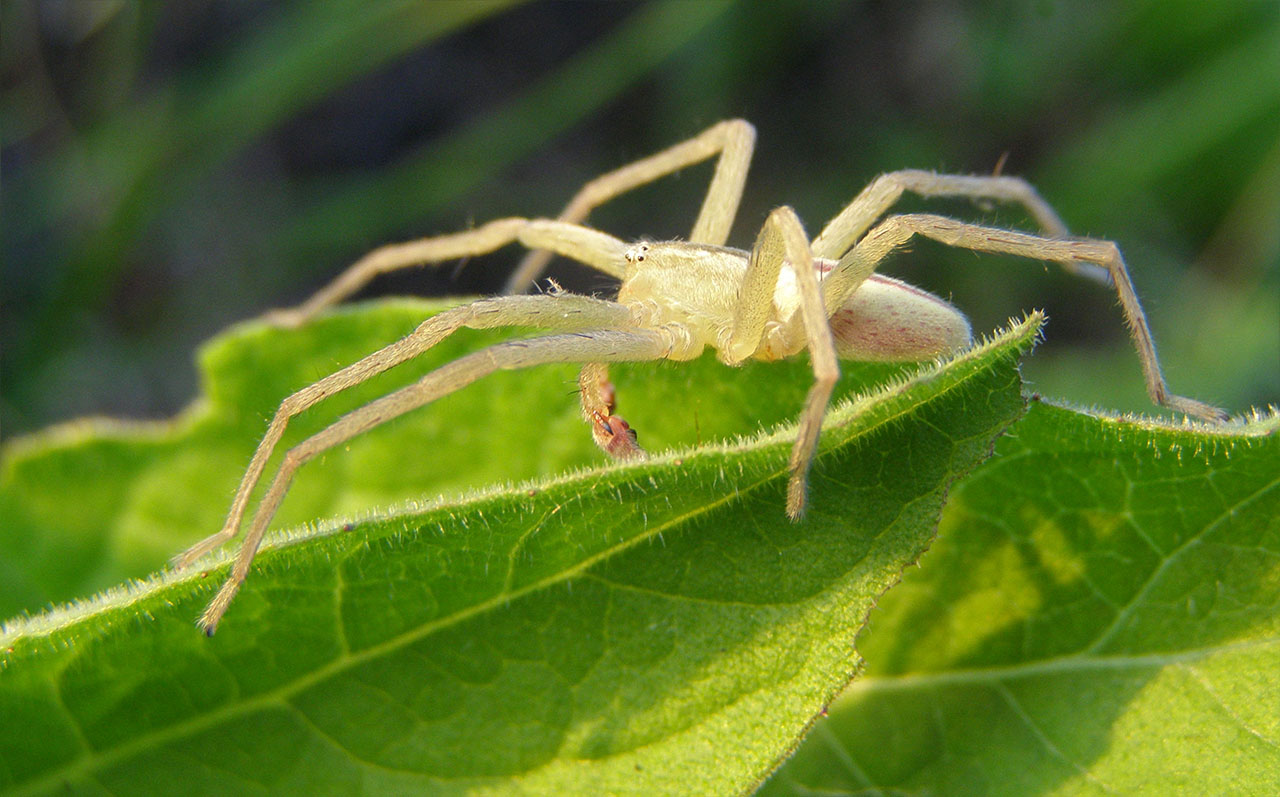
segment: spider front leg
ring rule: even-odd
[[[486,300],[434,316],[405,338],[371,354],[286,398],[275,414],[236,492],[224,528],[176,557],[174,566],[183,567],[236,536],[252,491],[291,418],[329,396],[360,383],[421,353],[461,327],[484,328],[519,325],[566,329],[600,326],[628,327],[632,324],[629,312],[612,303],[568,295]],[[625,245],[619,240],[595,230],[554,221],[511,218],[492,222],[479,228],[415,243],[419,257],[429,262],[484,253],[516,241],[530,248],[550,249],[611,274],[621,276]],[[340,277],[333,287],[339,294],[345,284]]]
[[[823,418],[839,374],[838,358],[810,246],[799,219],[790,207],[776,208],[767,218],[750,255],[735,314],[726,360],[732,363],[760,353],[767,342],[764,329],[774,308],[774,293],[783,265],[789,266],[795,274],[799,295],[798,315],[813,368],[814,380],[801,413],[797,436],[790,459],[786,511],[794,521],[802,516],[806,505],[807,478],[817,447]],[[785,322],[793,325],[797,319],[793,317]]]
[[[238,533],[252,492],[292,418],[331,396],[367,380],[425,352],[461,328],[480,329],[513,326],[527,326],[556,329],[603,327],[626,328],[632,325],[630,311],[612,302],[568,294],[555,296],[498,297],[479,301],[445,311],[427,320],[407,336],[292,394],[281,403],[257,448],[241,481],[222,529],[191,547],[174,559],[174,567],[182,568],[234,538]]]
[[[1229,418],[1227,413],[1206,403],[1170,393],[1162,373],[1154,342],[1143,311],[1118,248],[1114,242],[1088,239],[1056,239],[969,223],[930,214],[904,214],[889,217],[868,233],[843,256],[824,282],[827,309],[833,312],[852,296],[881,262],[917,234],[951,246],[981,252],[1013,255],[1030,259],[1053,261],[1068,267],[1084,264],[1104,268],[1117,292],[1125,319],[1141,362],[1148,394],[1155,404],[1210,421],[1223,421]]]
[[[207,634],[212,635],[225,612],[246,578],[267,527],[284,497],[297,469],[320,454],[377,426],[456,391],[498,370],[520,369],[555,362],[656,360],[667,356],[673,345],[669,335],[657,330],[611,328],[500,343],[453,361],[429,373],[416,382],[350,412],[320,432],[306,439],[287,451],[276,475],[263,497],[228,577],[198,621]],[[491,301],[508,302],[532,299],[563,302],[563,297],[504,297]]]

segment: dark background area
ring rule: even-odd
[[[364,252],[382,243],[445,232],[506,215],[554,215],[584,181],[738,115],[760,131],[752,175],[731,243],[746,247],[773,205],[794,205],[812,234],[879,172],[908,167],[967,173],[1002,169],[1032,179],[1075,232],[1119,241],[1148,310],[1172,389],[1240,411],[1280,399],[1280,3],[1171,0],[1115,2],[544,2],[4,2],[0,169],[3,270],[0,286],[0,433],[5,439],[83,414],[167,417],[197,396],[193,349],[228,324],[300,301]],[[1038,264],[975,256],[920,242],[885,269],[954,300],[983,332],[1034,306],[1049,311],[1046,341],[1025,371],[1038,391],[1088,404],[1152,412],[1112,293]],[[687,235],[711,170],[705,165],[636,192],[594,213],[592,223],[623,237]],[[511,248],[491,256],[385,278],[366,293],[473,294],[495,291],[520,254]],[[909,200],[902,205],[1025,227],[1017,210]],[[608,292],[608,282],[562,262],[552,272],[567,288]]]

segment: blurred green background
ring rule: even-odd
[[[300,301],[366,250],[385,242],[450,231],[503,215],[555,215],[582,182],[734,115],[752,120],[761,136],[733,242],[746,247],[771,206],[791,203],[814,232],[877,173],[902,167],[1023,174],[1035,183],[1075,232],[1118,240],[1148,310],[1172,389],[1240,411],[1280,397],[1280,3],[1183,0],[984,2],[410,2],[339,1],[146,3],[4,0],[0,170],[3,269],[0,298],[0,433],[5,439],[83,414],[164,418],[196,396],[193,349],[229,323]],[[1082,403],[1149,412],[1137,364],[1110,292],[1034,263],[975,256],[920,242],[885,269],[953,299],[983,332],[1034,306],[1049,311],[1047,340],[1026,370],[1036,390]],[[626,197],[593,215],[594,224],[625,237],[686,235],[711,170],[703,166]],[[368,293],[471,294],[495,291],[519,254],[510,249],[469,263],[384,278]],[[1016,210],[908,200],[904,205],[1025,226]],[[555,276],[575,290],[608,291],[607,282],[561,262]]]

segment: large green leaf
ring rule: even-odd
[[[995,456],[957,487],[946,509],[937,545],[882,603],[858,644],[869,670],[837,703],[797,755],[770,782],[766,793],[839,794],[1272,794],[1280,784],[1280,439],[1276,414],[1218,432],[1087,416],[1051,406],[1036,405],[999,444]]]
[[[83,604],[12,623],[0,639],[0,783],[20,792],[179,793],[520,790],[561,793],[742,791],[759,784],[860,666],[851,642],[875,601],[930,544],[947,486],[987,455],[999,431],[1023,410],[1015,361],[1036,335],[1035,320],[950,363],[844,403],[830,415],[813,476],[809,517],[793,525],[782,514],[791,431],[733,436],[794,415],[809,381],[806,362],[727,370],[710,360],[617,370],[624,411],[657,452],[681,440],[687,447],[638,465],[609,467],[370,513],[364,520],[333,519],[426,489],[454,495],[467,486],[546,473],[596,459],[572,404],[572,368],[497,375],[304,468],[280,516],[284,523],[323,516],[331,520],[267,546],[215,639],[204,639],[191,624],[225,569],[162,575]],[[52,595],[175,549],[214,528],[265,418],[281,396],[421,320],[421,302],[344,311],[296,333],[249,325],[204,350],[208,398],[172,425],[141,429],[94,426],[52,433],[11,451],[3,473],[4,553],[30,595]],[[487,338],[470,334],[298,421],[295,436]]]

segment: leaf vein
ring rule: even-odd
[[[1212,686],[1207,677],[1194,666],[1190,664],[1184,664],[1181,668],[1187,672],[1195,683],[1220,707],[1223,712],[1245,732],[1272,748],[1280,748],[1280,743],[1251,725],[1225,702]]]
[[[1058,746],[1052,741],[1015,696],[1004,683],[997,683],[994,688],[997,692],[1049,754],[1078,773],[1107,793],[1115,793],[1114,789],[1102,782],[1085,767],[1066,756]]]
[[[1093,653],[1099,650],[1115,636],[1132,614],[1144,605],[1143,600],[1160,582],[1160,578],[1171,564],[1185,553],[1201,544],[1203,540],[1229,519],[1241,508],[1261,498],[1280,484],[1280,477],[1269,482],[1242,499],[1227,507],[1213,520],[1196,533],[1191,535],[1165,557],[1112,622],[1084,652]]]

